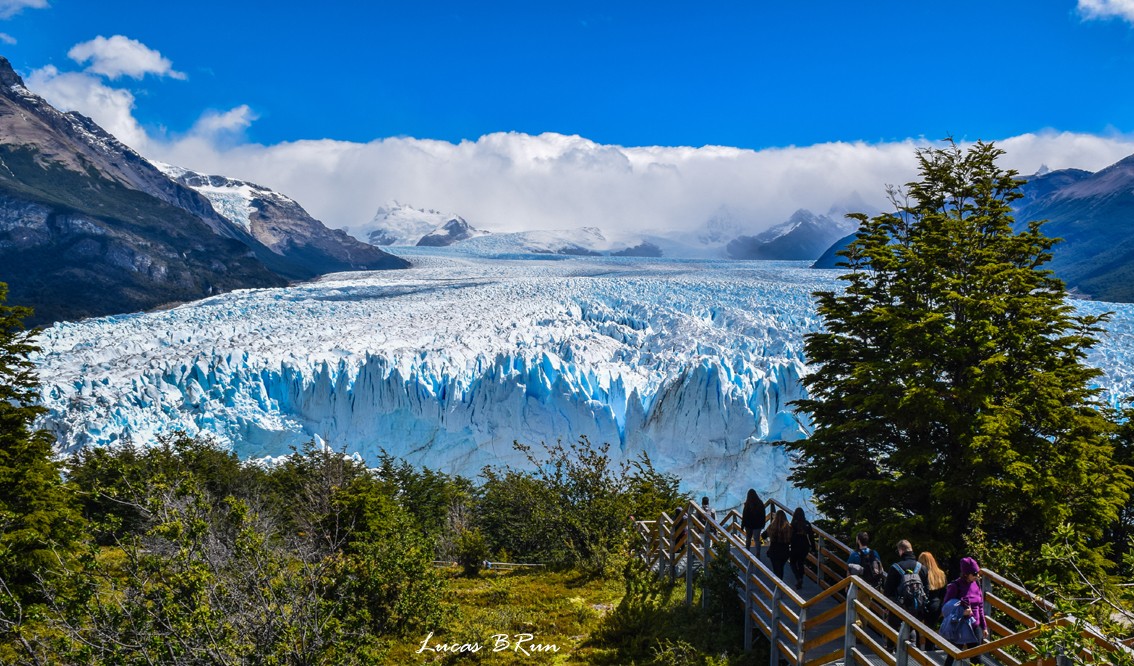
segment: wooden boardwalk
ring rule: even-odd
[[[664,513],[658,520],[635,523],[642,539],[638,555],[660,575],[686,580],[686,603],[692,603],[697,570],[716,557],[717,548],[724,542],[738,579],[738,592],[744,604],[747,650],[758,631],[772,646],[770,665],[785,663],[804,666],[881,664],[887,666],[939,666],[949,654],[962,663],[981,663],[1004,666],[1072,663],[1064,659],[1040,659],[1032,641],[1047,625],[1072,623],[1068,618],[1048,620],[1054,609],[1053,605],[993,571],[982,569],[990,641],[962,651],[857,576],[848,576],[845,561],[852,549],[833,536],[813,527],[817,550],[810,555],[803,587],[797,591],[790,567],[785,567],[785,582],[773,574],[769,560],[745,549],[739,514],[733,510],[719,520],[712,520],[692,501],[672,517]],[[1088,643],[1104,651],[1131,651],[1126,646],[1111,643],[1088,627],[1081,630]],[[928,652],[917,645],[919,635],[940,647]],[[774,501],[766,503],[770,512],[783,508],[790,516],[792,510]]]

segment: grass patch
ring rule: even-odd
[[[627,569],[624,580],[586,578],[576,573],[541,570],[511,571],[484,571],[472,578],[464,577],[456,567],[445,572],[451,602],[456,605],[455,621],[428,639],[429,647],[445,646],[458,651],[420,651],[425,634],[393,642],[388,656],[389,664],[552,664],[602,666],[743,666],[768,663],[767,646],[758,640],[753,652],[743,653],[742,617],[722,618],[712,603],[702,610],[698,589],[692,607],[686,607],[683,578],[675,586],[632,563]],[[507,648],[497,651],[496,634],[506,636]],[[527,633],[533,637],[516,649],[516,640]],[[535,646],[556,646],[558,651],[539,651]]]
[[[445,573],[451,601],[457,605],[456,620],[442,631],[435,632],[428,645],[482,646],[478,652],[418,652],[426,636],[410,637],[391,646],[389,663],[410,664],[420,663],[553,664],[587,664],[596,649],[585,644],[603,619],[616,607],[624,592],[624,585],[618,580],[585,579],[574,573],[537,570],[513,571],[483,571],[476,577],[463,577],[456,566]],[[505,635],[508,648],[495,651],[497,635]],[[537,651],[535,645],[556,646],[559,650]],[[529,634],[531,639],[517,645],[517,641]]]

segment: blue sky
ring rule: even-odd
[[[188,3],[52,0],[47,8],[24,10],[0,27],[17,41],[2,48],[19,72],[52,64],[63,71],[81,68],[66,55],[74,45],[100,36],[124,35],[162,54],[186,78],[150,77],[128,82],[136,97],[136,117],[147,127],[186,131],[204,110],[248,105],[259,119],[247,129],[249,139],[266,144],[301,138],[364,141],[393,135],[458,141],[500,131],[575,133],[598,142],[629,146],[710,144],[757,148],[847,140],[881,141],[918,137],[998,138],[1046,129],[1096,133],[1134,131],[1134,32],[1124,19],[1088,20],[1073,2],[1049,0],[1022,2],[726,2],[697,7],[687,2],[470,3],[466,2],[196,2]]]
[[[910,146],[945,137],[1006,141],[1021,171],[1047,164],[1097,169],[1128,153],[1134,125],[1134,0],[1049,0],[981,2],[717,2],[699,8],[688,2],[213,2],[184,3],[71,0],[0,0],[0,51],[37,92],[59,107],[85,112],[145,155],[251,179],[284,189],[335,226],[348,226],[384,200],[396,199],[423,207],[451,208],[503,227],[561,225],[588,215],[642,226],[667,213],[652,211],[637,223],[625,222],[651,194],[646,166],[675,167],[687,176],[695,163],[746,164],[745,178],[758,179],[780,168],[799,176],[768,191],[744,195],[744,180],[714,195],[715,171],[683,181],[692,199],[664,204],[692,225],[720,207],[737,211],[750,225],[767,226],[799,206],[820,207],[854,195],[876,203],[887,179],[900,181],[913,160],[897,157],[871,171],[880,154],[913,155]],[[588,170],[635,171],[634,199],[575,209],[565,192],[582,189],[590,198],[617,198],[586,179]],[[807,201],[806,180],[817,169],[853,170],[861,157],[864,180],[820,182],[830,195]],[[482,169],[501,160],[532,165],[529,170],[494,171],[495,203],[483,201],[484,182],[445,171]],[[551,178],[532,183],[537,166],[550,159],[571,177],[564,193],[547,192]],[[371,176],[351,181],[368,195],[335,193],[349,162]],[[625,151],[621,147],[738,147],[742,152]],[[527,209],[557,200],[564,214]],[[408,146],[431,155],[427,162],[413,162]],[[478,155],[458,155],[462,143],[476,143]],[[849,144],[859,158],[830,156]],[[317,179],[314,163],[336,159]]]

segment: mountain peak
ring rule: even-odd
[[[7,58],[0,56],[0,84],[7,88],[17,85],[25,87],[22,79],[15,71]]]

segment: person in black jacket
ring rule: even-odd
[[[903,539],[896,544],[898,560],[888,568],[883,591],[885,595],[899,605],[903,607],[903,580],[908,573],[917,574],[920,578],[922,597],[929,588],[928,573],[926,569],[918,560],[915,555],[910,541]],[[901,627],[902,618],[895,614],[891,614],[889,618],[889,624],[896,629]],[[905,607],[920,620],[925,607],[918,608]]]
[[[786,514],[782,509],[775,512],[771,523],[762,535],[769,540],[768,554],[774,574],[782,580],[784,579],[784,567],[789,557],[792,534],[791,524],[787,520]]]
[[[760,534],[766,525],[766,516],[764,504],[754,489],[749,489],[743,507],[741,524],[746,536],[745,547],[750,549],[754,542],[756,549],[755,554],[758,559],[761,555],[761,539]]]
[[[796,580],[796,589],[801,590],[803,585],[806,561],[809,554],[814,548],[812,528],[801,507],[796,507],[791,523],[792,533],[789,556],[790,565]]]

